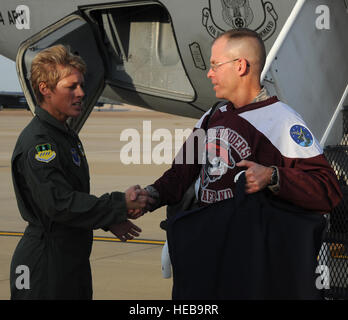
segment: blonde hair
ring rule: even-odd
[[[80,56],[72,54],[69,47],[59,44],[61,45],[56,45],[43,50],[36,55],[32,62],[30,79],[33,90],[39,105],[43,102],[44,98],[39,89],[39,83],[44,82],[50,90],[54,90],[59,80],[71,74],[74,68],[84,74],[86,71],[86,65]]]

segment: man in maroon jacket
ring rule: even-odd
[[[282,200],[306,209],[324,213],[329,212],[338,204],[342,197],[336,176],[323,154],[323,150],[299,114],[275,97],[270,97],[260,83],[260,76],[265,63],[266,55],[263,42],[256,32],[246,29],[234,29],[221,34],[213,44],[211,52],[210,69],[207,75],[213,84],[216,97],[229,102],[216,109],[209,120],[205,160],[201,161],[201,155],[194,154],[194,164],[179,160],[179,155],[186,154],[194,150],[189,138],[169,169],[152,185],[145,188],[151,195],[157,198],[157,204],[147,207],[151,211],[161,206],[178,203],[192,183],[196,180],[196,195],[199,205],[205,205],[233,197],[235,189],[235,179],[240,172],[245,170],[246,180],[246,193],[252,193],[267,189]],[[194,132],[206,126],[210,109],[196,124]]]
[[[320,299],[321,293],[315,286],[315,270],[325,219],[318,213],[328,213],[341,201],[342,195],[336,176],[323,154],[323,150],[300,115],[276,97],[270,97],[266,89],[261,86],[260,77],[266,58],[264,44],[256,32],[246,29],[237,29],[226,32],[217,38],[212,47],[208,77],[212,82],[217,98],[228,101],[203,115],[196,125],[193,133],[184,144],[170,168],[153,184],[145,188],[157,202],[147,207],[151,212],[162,205],[173,205],[180,202],[191,185],[195,182],[195,193],[200,208],[175,214],[169,221],[167,227],[168,244],[173,273],[173,299]],[[194,136],[202,137],[201,131],[208,133],[196,145]],[[196,152],[202,140],[205,147],[203,152]],[[241,202],[241,188],[245,188],[246,198]],[[242,179],[238,181],[241,171],[245,171]]]

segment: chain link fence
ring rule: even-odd
[[[343,113],[343,135],[340,145],[326,147],[324,151],[325,156],[332,166],[337,176],[344,196],[341,202],[327,217],[328,222],[322,246],[319,254],[318,261],[319,266],[317,270],[321,275],[323,281],[321,283],[325,299],[348,299],[348,106],[345,106],[342,111]]]

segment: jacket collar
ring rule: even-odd
[[[266,88],[264,87],[262,87],[260,91],[256,97],[251,103],[261,102],[262,101],[266,100],[270,98],[270,96]]]
[[[65,133],[69,133],[70,130],[69,129],[67,123],[63,123],[59,121],[55,118],[49,113],[44,109],[38,106],[36,106],[35,109],[35,113],[40,119],[40,120],[44,121],[48,123],[52,126],[64,132]]]
[[[236,110],[231,102],[230,101],[228,105],[231,106],[232,110],[237,114],[243,113],[244,112],[249,111],[263,107],[270,105],[279,101],[279,100],[276,96],[272,96],[265,100],[262,100],[257,102],[253,102],[237,109]]]

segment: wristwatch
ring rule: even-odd
[[[275,166],[271,166],[272,169],[273,167],[273,171],[271,177],[270,184],[268,184],[272,186],[277,184],[278,182],[278,171],[276,167]]]
[[[268,185],[268,189],[275,194],[279,192],[280,188],[279,179],[279,175],[278,168],[275,166],[271,166],[272,169],[273,167],[273,172],[272,172],[270,184]]]

